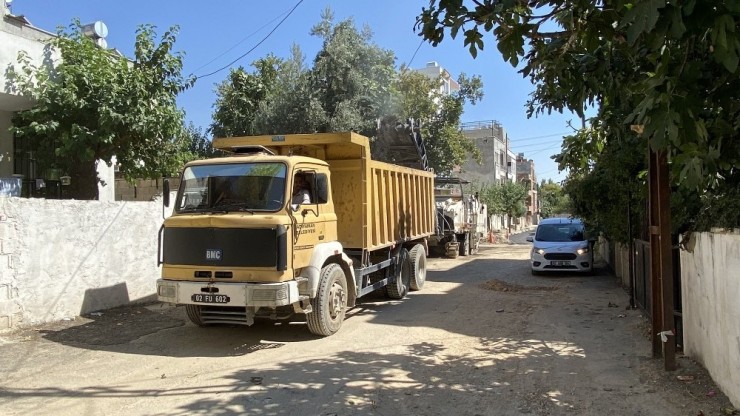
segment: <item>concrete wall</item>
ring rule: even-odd
[[[682,250],[680,255],[681,269],[684,352],[702,363],[709,372],[713,379],[730,399],[735,407],[740,407],[740,233],[697,233],[693,234],[686,250]]]
[[[54,321],[143,299],[154,294],[156,280],[161,273],[157,264],[157,234],[162,221],[161,198],[151,202],[111,202],[13,198],[0,198],[0,329],[20,327],[38,323]]]

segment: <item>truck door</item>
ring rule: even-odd
[[[311,169],[299,169],[294,172],[293,179],[293,193],[291,202],[296,209],[291,210],[295,225],[293,259],[294,269],[308,266],[314,247],[318,244],[337,240],[336,229],[337,218],[334,211],[331,196],[328,171]]]

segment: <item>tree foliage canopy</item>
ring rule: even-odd
[[[560,184],[552,181],[553,180],[545,181],[544,178],[538,187],[538,198],[540,205],[540,213],[543,219],[571,212],[570,200],[563,190]]]
[[[21,93],[33,98],[36,103],[35,108],[17,113],[13,120],[12,131],[20,138],[31,141],[31,149],[35,147],[41,168],[58,168],[72,176],[71,197],[83,199],[97,199],[97,176],[94,165],[98,159],[110,164],[115,156],[123,174],[127,179],[156,177],[176,171],[181,163],[183,114],[176,104],[176,95],[193,83],[181,76],[182,54],[172,52],[177,32],[176,26],[170,29],[156,42],[154,28],[148,25],[140,26],[137,31],[134,60],[130,60],[97,46],[93,40],[84,36],[79,21],[75,21],[66,29],[60,28],[57,35],[49,41],[49,54],[58,53],[60,58],[53,68],[34,66],[29,56],[22,52],[19,57],[20,70],[11,70],[10,78]]]
[[[528,191],[522,184],[507,181],[502,183],[490,184],[486,183],[481,185],[479,189],[473,189],[473,192],[478,192],[480,200],[487,206],[487,210],[489,214],[500,215],[507,215],[511,218],[515,218],[523,216],[526,212],[526,208],[525,201],[528,195]],[[478,188],[474,185],[473,188]]]
[[[491,32],[503,57],[534,83],[535,90],[528,105],[529,116],[554,111],[572,111],[584,119],[587,108],[594,107],[598,110],[589,127],[567,138],[557,159],[562,169],[571,169],[572,184],[589,179],[585,175],[600,175],[603,180],[613,179],[613,169],[600,174],[595,170],[606,154],[613,156],[618,148],[627,153],[646,153],[648,144],[655,151],[666,151],[669,157],[673,184],[682,192],[728,194],[721,189],[733,188],[738,181],[740,114],[740,74],[738,70],[740,55],[740,1],[692,0],[680,2],[665,0],[605,0],[597,2],[570,0],[479,0],[472,3],[450,0],[433,0],[418,18],[416,28],[434,45],[444,40],[447,29],[453,38],[461,34],[474,57],[484,46],[484,33]],[[637,141],[632,126],[642,133]],[[620,175],[636,174],[622,168]]]
[[[445,97],[439,91],[439,81],[404,67],[396,70],[394,53],[374,45],[370,29],[358,30],[351,19],[335,23],[331,11],[326,9],[320,22],[313,27],[311,34],[320,38],[323,42],[310,67],[306,65],[299,47],[294,45],[292,56],[286,60],[270,56],[256,60],[251,73],[242,68],[232,71],[228,79],[218,86],[211,131],[218,137],[259,134],[278,134],[344,131],[354,131],[372,138],[377,135],[378,120],[384,118],[403,120],[410,118],[421,121],[428,159],[432,168],[439,173],[447,173],[470,157],[479,159],[478,148],[460,132],[459,125],[465,103],[474,104],[482,98],[482,84],[479,77],[460,74],[461,91]]]

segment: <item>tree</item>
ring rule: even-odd
[[[464,73],[459,76],[458,81],[460,87],[459,91],[441,98],[441,108],[437,114],[429,119],[425,132],[425,138],[430,166],[439,174],[445,175],[450,173],[455,167],[461,165],[471,157],[478,163],[482,162],[480,152],[473,140],[466,137],[459,127],[465,104],[468,102],[474,104],[483,97],[482,88],[482,82],[478,76],[468,78]]]
[[[209,158],[224,155],[222,151],[213,148],[212,143],[200,127],[196,127],[191,121],[183,130],[183,140],[186,145],[187,151],[184,157],[184,163],[192,160]]]
[[[538,197],[540,204],[540,213],[543,218],[553,217],[552,216],[571,212],[570,201],[568,197],[564,192],[560,184],[556,183],[551,180],[546,182],[544,178],[538,188]]]
[[[319,127],[325,123],[326,117],[320,101],[311,84],[311,71],[305,66],[303,54],[298,46],[293,45],[291,58],[280,62],[277,66],[277,76],[274,84],[268,94],[259,104],[258,116],[255,125],[256,134],[278,134],[305,133],[318,131]]]
[[[459,127],[465,103],[474,104],[483,97],[482,82],[478,76],[468,77],[464,73],[459,76],[460,91],[447,95],[442,94],[439,89],[441,79],[432,79],[423,74],[402,68],[393,86],[398,96],[395,102],[402,119],[411,118],[422,122],[422,133],[425,143],[429,165],[437,174],[445,176],[450,174],[455,167],[461,165],[471,157],[480,164],[480,152],[474,142],[463,134]]]
[[[156,43],[154,28],[148,25],[140,26],[137,31],[134,60],[129,60],[97,46],[93,40],[84,36],[79,21],[75,20],[66,30],[60,28],[56,37],[49,41],[50,48],[60,54],[61,60],[55,68],[35,67],[26,53],[19,54],[20,71],[11,68],[10,77],[21,93],[33,98],[37,104],[34,108],[16,113],[11,131],[36,149],[40,167],[61,169],[73,178],[68,194],[76,199],[97,199],[96,161],[100,160],[110,165],[114,155],[125,178],[153,178],[176,171],[181,160],[180,154],[184,149],[182,138],[183,113],[176,105],[176,95],[193,84],[181,76],[183,54],[171,52],[176,39],[177,27],[170,28]]]
[[[666,151],[669,156],[673,183],[683,192],[714,193],[738,181],[740,107],[736,91],[740,89],[738,66],[740,59],[740,3],[733,1],[694,0],[683,2],[651,0],[584,2],[572,0],[547,0],[527,2],[516,0],[479,0],[471,8],[459,1],[438,0],[431,3],[418,18],[416,26],[424,37],[435,44],[442,41],[448,28],[453,38],[462,32],[473,56],[484,47],[484,32],[492,32],[504,59],[519,68],[519,72],[533,82],[535,90],[529,103],[529,115],[568,110],[585,119],[585,107],[594,106],[599,112],[590,125],[566,140],[558,160],[562,168],[592,172],[600,154],[615,143],[619,148],[636,136],[629,126],[637,126],[643,145],[632,148],[631,152],[646,153],[648,144],[654,151]]]
[[[474,104],[482,98],[482,83],[479,77],[461,74],[458,80],[461,86],[460,91],[450,96],[442,96],[439,92],[439,80],[430,79],[422,74],[402,68],[399,72],[394,65],[395,57],[392,51],[385,50],[372,43],[372,34],[368,27],[359,32],[351,18],[334,24],[332,10],[325,10],[321,20],[310,32],[323,40],[322,47],[313,60],[313,67],[307,67],[299,47],[294,44],[291,57],[285,60],[271,56],[253,62],[254,71],[250,73],[242,68],[235,71],[218,87],[213,122],[210,129],[215,136],[304,133],[340,131],[354,131],[372,138],[376,137],[378,121],[382,119],[401,120],[412,118],[421,122],[430,166],[438,173],[447,173],[471,157],[479,161],[479,152],[474,143],[463,135],[458,127],[465,103]]]
[[[215,109],[210,130],[215,137],[227,137],[249,135],[255,134],[255,121],[259,119],[258,113],[260,103],[266,99],[277,81],[277,68],[282,61],[277,57],[270,55],[257,60],[252,64],[256,69],[254,73],[247,73],[243,67],[230,70],[229,77],[216,87],[216,101],[214,105]]]
[[[471,192],[478,192],[480,200],[487,206],[487,210],[489,214],[500,215],[508,215],[508,226],[511,227],[511,222],[512,218],[518,218],[523,216],[526,212],[526,208],[525,201],[528,195],[528,191],[522,184],[506,181],[506,182],[494,184],[482,184],[479,190],[471,189]]]
[[[372,136],[378,120],[388,108],[392,98],[390,89],[396,74],[394,52],[385,50],[372,43],[372,32],[366,27],[361,31],[357,30],[351,18],[334,25],[333,14],[329,8],[323,12],[321,22],[313,27],[311,34],[323,38],[323,45],[315,58],[311,76],[312,87],[326,115],[325,122],[318,128],[319,132],[346,131],[356,131],[367,136]]]

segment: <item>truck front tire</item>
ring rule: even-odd
[[[193,305],[189,304],[185,306],[186,312],[189,319],[192,323],[198,326],[203,327],[207,324],[202,320],[201,309],[201,305]]]
[[[426,277],[426,253],[423,245],[419,244],[413,246],[409,253],[409,256],[412,270],[410,282],[410,289],[416,291],[421,290],[425,283]]]
[[[312,312],[308,313],[306,317],[309,330],[312,333],[321,336],[328,336],[337,332],[340,328],[344,319],[347,307],[347,284],[344,272],[338,264],[329,264],[322,269],[321,273],[316,297],[311,300]]]

